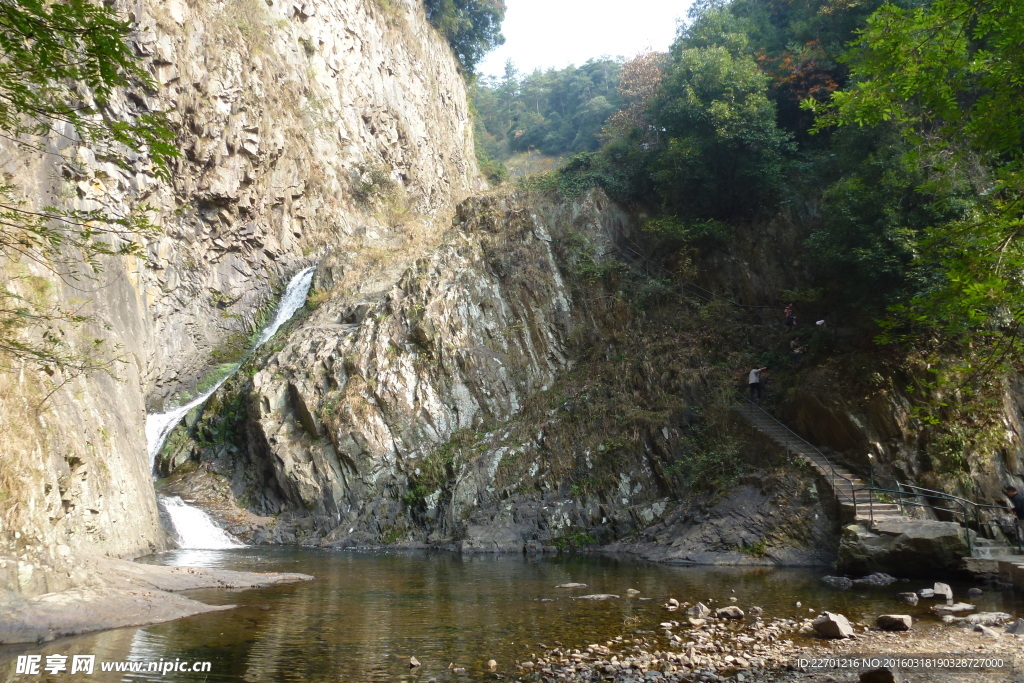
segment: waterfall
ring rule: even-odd
[[[242,543],[217,526],[205,512],[184,502],[178,497],[164,497],[158,495],[158,503],[166,512],[173,528],[175,537],[181,548],[198,549],[215,549],[243,547]],[[163,413],[147,415],[145,429],[151,470],[156,458],[170,433],[189,411],[205,402],[240,366],[240,362],[210,389],[187,404],[170,409]],[[295,313],[304,303],[312,282],[316,266],[310,266],[296,274],[289,283],[279,304],[273,321],[265,327],[250,350],[249,356],[275,334]]]
[[[245,545],[216,525],[210,517],[203,510],[185,503],[179,496],[159,497],[159,503],[168,515],[174,530],[175,539],[181,548],[196,549],[221,549],[243,547]]]

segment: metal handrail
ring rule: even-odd
[[[812,444],[801,437],[780,421],[754,402],[740,390],[739,394],[745,403],[755,408],[776,424],[780,426],[787,432],[798,442],[804,444],[816,453],[828,466],[833,480],[840,479],[849,483],[851,488],[851,502],[853,503],[855,514],[857,504],[855,482],[837,471],[836,472],[835,467],[829,459],[818,449]],[[832,486],[836,498],[839,499],[840,495],[839,489],[834,485]],[[785,445],[789,445],[788,437]]]
[[[901,508],[908,507],[918,507],[943,510],[955,516],[960,516],[963,521],[958,521],[967,531],[966,537],[969,552],[973,555],[973,544],[971,533],[973,520],[974,530],[981,532],[981,510],[998,510],[1002,512],[1005,508],[998,506],[979,503],[949,493],[897,482],[898,489],[888,489],[877,487],[871,487],[869,491],[890,494],[896,494]],[[904,500],[907,496],[927,498],[938,498],[944,501],[948,501],[958,507],[941,507],[934,504]],[[1019,537],[1014,540],[1021,551],[1021,541]]]

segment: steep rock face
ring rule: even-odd
[[[654,544],[686,534],[693,541],[673,552],[692,561],[817,564],[828,554],[819,547],[829,522],[816,500],[803,499],[800,482],[757,490],[756,522],[731,532],[732,513],[708,500],[689,498],[691,484],[706,484],[692,470],[716,461],[715,447],[738,452],[748,467],[768,467],[772,460],[737,433],[706,434],[706,415],[722,411],[713,429],[727,429],[731,390],[719,384],[715,353],[699,345],[708,330],[689,310],[658,309],[655,322],[646,317],[625,280],[608,289],[601,278],[624,275],[613,245],[634,226],[632,218],[596,191],[580,200],[556,204],[525,194],[498,194],[466,201],[440,245],[402,270],[365,275],[356,286],[342,287],[344,266],[333,258],[323,262],[317,280],[333,294],[293,330],[265,365],[253,364],[251,382],[241,378],[220,394],[195,423],[192,446],[175,444],[164,456],[180,463],[184,451],[205,464],[182,467],[169,486],[201,500],[237,532],[253,540],[329,545],[419,543],[470,551],[532,551],[610,541],[674,515]],[[236,498],[254,512],[278,515],[276,524],[222,504],[228,480]],[[786,533],[787,524],[799,515],[811,519],[799,533]],[[709,516],[723,523],[722,533],[699,533]],[[722,476],[712,463],[707,476]]]
[[[30,366],[13,366],[0,377],[0,433],[5,435],[0,481],[0,585],[30,595],[75,583],[70,557],[79,550],[133,556],[163,547],[143,433],[145,412],[194,387],[213,365],[239,355],[282,280],[326,245],[372,247],[374,235],[389,232],[397,214],[444,215],[464,196],[479,187],[463,79],[446,43],[428,26],[419,0],[312,0],[300,4],[251,0],[199,3],[171,1],[133,3],[129,11],[139,29],[134,44],[161,86],[156,94],[126,93],[112,105],[110,115],[127,118],[151,109],[168,110],[183,155],[171,169],[171,182],[159,181],[144,153],[123,170],[77,140],[72,131],[54,131],[47,148],[66,157],[33,155],[4,146],[0,155],[0,175],[17,180],[31,209],[50,204],[119,215],[145,202],[160,233],[144,240],[146,257],[111,260],[95,282],[63,284],[30,262],[0,264],[5,278],[20,278],[14,289],[39,281],[50,299],[95,316],[95,325],[63,332],[72,345],[88,345],[88,336],[104,336],[119,359],[113,376],[98,373],[69,380],[59,369],[53,376]]]
[[[426,470],[441,468],[427,487],[448,477],[437,450],[458,434],[503,421],[518,413],[533,394],[546,390],[569,362],[565,348],[572,325],[570,296],[552,254],[550,227],[528,209],[496,196],[464,204],[453,229],[433,252],[415,262],[397,281],[376,296],[353,301],[345,296],[326,302],[290,338],[284,348],[253,378],[256,442],[266,450],[259,457],[274,464],[275,479],[286,500],[334,522],[373,531],[402,525],[402,498],[411,479],[424,478]],[[481,465],[493,477],[498,461]],[[490,485],[486,476],[477,484]]]

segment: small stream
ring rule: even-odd
[[[821,583],[822,570],[716,567],[671,567],[612,557],[584,555],[536,558],[513,555],[466,556],[416,551],[344,551],[270,547],[218,551],[180,550],[142,559],[151,563],[199,565],[258,571],[295,571],[315,575],[314,581],[243,591],[203,590],[188,594],[210,604],[238,604],[237,608],[143,628],[130,628],[60,640],[49,644],[0,648],[0,681],[18,654],[97,654],[97,659],[142,661],[207,660],[213,664],[208,675],[136,674],[98,680],[151,681],[430,681],[495,680],[483,667],[491,657],[498,662],[498,674],[515,679],[515,664],[539,652],[538,645],[578,647],[644,631],[659,633],[658,623],[670,617],[685,622],[685,614],[666,612],[662,606],[670,597],[693,602],[700,600],[713,607],[735,604],[747,611],[753,604],[764,608],[763,618],[803,618],[827,609],[870,624],[879,613],[909,613],[916,619],[915,630],[950,628],[929,612],[930,600],[913,607],[895,601],[895,593],[931,586],[920,580],[844,591],[832,589]],[[1024,608],[1020,595],[988,590],[972,600],[980,609],[1020,614]],[[611,593],[622,597],[603,601],[575,600],[573,595]],[[589,584],[585,589],[556,589],[569,581]],[[968,584],[952,584],[958,597],[965,597]],[[411,655],[423,664],[417,671],[408,669]],[[467,668],[465,674],[452,673],[449,664]]]
[[[178,497],[166,497],[157,495],[158,504],[170,520],[175,541],[181,548],[204,549],[221,549],[245,546],[245,545],[217,526],[207,514]],[[147,438],[149,462],[152,470],[156,458],[171,432],[192,409],[202,404],[233,375],[245,360],[244,357],[207,391],[184,405],[172,408],[162,413],[154,413],[147,416],[145,431]],[[288,284],[279,304],[274,318],[261,332],[246,357],[247,358],[274,335],[304,304],[315,272],[315,266],[310,266],[297,273]]]

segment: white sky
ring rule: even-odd
[[[684,19],[692,0],[505,0],[507,9],[501,29],[506,40],[502,46],[487,55],[478,66],[478,71],[483,75],[503,76],[506,61],[511,59],[521,74],[529,73],[537,69],[560,68],[573,64],[578,66],[593,58],[622,56],[628,58],[648,49],[665,51],[675,38],[677,19]]]

